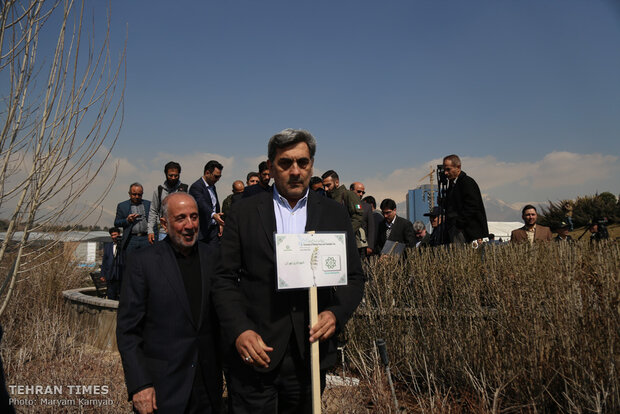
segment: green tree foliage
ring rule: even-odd
[[[587,196],[579,197],[575,200],[563,200],[556,202],[549,201],[549,205],[547,208],[543,207],[539,220],[540,224],[554,228],[559,227],[560,223],[567,221],[567,215],[570,210],[570,206],[572,206],[572,215],[574,226],[579,227],[588,225],[593,219],[600,218],[606,218],[611,223],[616,223],[620,222],[620,204],[615,195],[609,192],[604,192],[593,196]]]

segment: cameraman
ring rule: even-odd
[[[469,177],[465,172],[461,171],[461,159],[456,155],[449,155],[443,158],[443,169],[448,182],[448,186],[445,197],[442,203],[445,210],[446,226],[447,235],[450,243],[467,243],[487,237],[488,231],[486,214],[479,187],[473,178]]]
[[[590,239],[591,242],[597,242],[601,240],[607,240],[609,237],[608,231],[606,226],[607,222],[606,218],[601,219],[593,219],[589,227],[589,230],[591,234]]]

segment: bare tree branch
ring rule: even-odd
[[[111,58],[109,12],[102,42],[97,42],[94,15],[87,36],[85,27],[87,2],[82,0],[77,7],[75,0],[46,1],[42,0],[15,1],[4,1],[0,6],[0,71],[7,73],[9,82],[7,95],[0,98],[0,208],[12,210],[5,238],[0,247],[0,262],[4,259],[16,231],[23,231],[17,246],[16,258],[0,289],[0,296],[4,294],[0,315],[5,309],[26,258],[40,256],[48,247],[33,249],[28,239],[32,232],[57,224],[71,216],[76,224],[90,215],[93,209],[74,212],[77,203],[87,187],[92,184],[104,166],[117,139],[123,119],[123,102],[125,82],[124,68],[126,43],[117,61]],[[50,52],[40,48],[39,37],[44,33],[48,36],[55,31],[57,42]],[[111,188],[111,181],[92,205],[96,207]],[[50,63],[38,64],[36,58],[42,56]],[[49,26],[51,21],[59,21],[57,28]],[[38,86],[37,80],[45,82]]]

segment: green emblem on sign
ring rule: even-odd
[[[325,265],[328,269],[332,270],[336,267],[337,263],[334,257],[327,257],[325,261]]]

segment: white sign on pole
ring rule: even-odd
[[[316,233],[294,234],[275,234],[277,273],[277,289],[292,289],[329,286],[347,285],[346,233]]]

